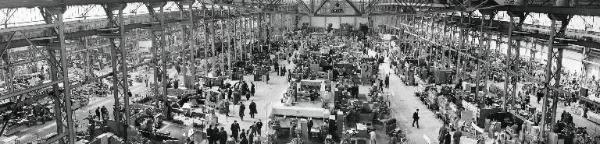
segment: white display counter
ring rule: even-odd
[[[322,103],[301,103],[291,106],[285,106],[283,103],[273,104],[271,115],[289,116],[300,117],[324,118],[326,118],[329,116],[329,111],[323,108],[321,108]]]

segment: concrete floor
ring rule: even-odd
[[[407,135],[408,143],[413,144],[437,143],[438,132],[440,127],[442,126],[442,121],[436,118],[433,112],[428,109],[415,95],[418,87],[412,86],[407,86],[402,82],[401,78],[392,71],[388,60],[386,59],[384,63],[380,65],[380,76],[385,77],[388,73],[390,77],[390,85],[388,91],[390,92],[391,112],[392,116],[398,120],[398,127],[407,131]],[[420,117],[419,122],[420,128],[412,127],[412,116],[416,109],[419,109],[419,115]]]
[[[442,126],[442,122],[434,116],[434,113],[426,108],[414,94],[418,87],[411,86],[405,86],[398,76],[394,74],[389,68],[388,61],[380,66],[380,76],[390,73],[390,89],[386,89],[391,95],[392,116],[398,120],[398,125],[401,129],[405,129],[407,132],[408,143],[413,144],[422,144],[427,143],[427,138],[432,143],[437,143],[438,130]],[[242,122],[238,116],[238,105],[232,105],[230,108],[231,112],[229,118],[224,115],[218,114],[220,127],[224,127],[230,135],[229,128],[231,123],[235,120],[239,122],[242,129],[247,129],[254,122],[261,119],[264,125],[262,129],[263,132],[267,130],[268,117],[270,113],[272,105],[280,102],[280,99],[287,88],[288,83],[285,77],[275,75],[275,73],[271,73],[271,79],[268,84],[261,82],[253,82],[256,86],[256,96],[251,98],[258,104],[258,113],[254,119],[249,118],[248,109],[246,109],[246,116]],[[89,105],[81,108],[76,111],[76,119],[86,125],[87,121],[81,120],[88,115],[88,111],[93,111],[96,107],[107,106],[111,112],[114,101],[112,95],[104,97],[96,97],[91,99]],[[55,131],[55,123],[51,122],[46,124],[32,127],[23,130],[22,134],[14,136],[21,140],[25,140],[33,138]],[[178,125],[167,122],[165,126],[158,131],[164,132],[170,132],[172,137],[183,138],[186,131],[193,128],[189,125]],[[419,122],[421,128],[411,127],[412,119],[412,114],[417,108],[420,109],[419,114],[421,118]],[[131,89],[133,94],[141,94],[147,90],[144,83],[134,83]],[[378,133],[378,143],[388,143],[388,137],[380,130]],[[290,64],[287,68],[292,68],[294,64]],[[244,101],[247,107],[250,101]],[[281,64],[288,64],[281,61]],[[0,137],[1,140],[7,137]]]
[[[441,124],[439,120],[433,118],[433,113],[425,108],[414,95],[415,87],[406,87],[397,76],[393,75],[390,78],[390,87],[394,88],[391,92],[393,96],[391,97],[393,109],[392,114],[400,121],[399,126],[408,130],[409,143],[425,143],[424,136],[432,138],[437,137],[437,131]],[[258,113],[254,119],[249,118],[248,114],[248,109],[246,109],[246,116],[242,122],[238,115],[239,105],[232,105],[230,108],[231,112],[229,118],[224,115],[218,114],[220,127],[224,127],[230,135],[229,126],[235,120],[237,120],[242,129],[247,129],[254,122],[260,119],[264,124],[262,131],[267,131],[268,117],[270,113],[272,105],[280,102],[280,99],[287,88],[288,84],[286,77],[276,76],[275,73],[271,73],[271,79],[268,84],[261,82],[254,82],[257,88],[255,97],[250,98],[258,104]],[[75,111],[75,119],[82,125],[86,125],[87,121],[82,119],[88,116],[89,111],[93,112],[98,107],[106,106],[111,112],[110,116],[112,116],[112,107],[114,100],[112,94],[104,97],[94,97],[90,98],[90,104]],[[29,142],[43,136],[56,131],[56,126],[55,122],[48,122],[48,123],[27,128],[12,136],[21,142]],[[186,131],[193,128],[189,125],[178,125],[166,122],[164,126],[158,131],[171,133],[171,136],[178,138],[183,138]],[[412,121],[411,116],[416,108],[421,109],[420,114],[422,118],[420,122],[422,126],[420,129],[409,127]],[[147,89],[143,83],[134,82],[133,86],[131,86],[131,90],[134,95],[139,94],[143,96]],[[378,131],[378,143],[387,143],[388,138],[382,131]],[[387,62],[381,66],[383,72],[387,73],[388,69]],[[287,65],[287,68],[293,68],[295,64],[289,64],[285,62],[281,62],[282,65]],[[244,101],[246,107],[250,101]],[[9,139],[6,137],[0,137],[0,139]],[[79,132],[85,129],[78,128]],[[132,75],[138,75],[135,71]]]

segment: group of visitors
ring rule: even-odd
[[[207,130],[206,128],[206,133],[208,138],[209,144],[237,144],[235,143],[244,144],[252,144],[259,138],[257,137],[261,135],[263,123],[259,120],[250,125],[248,129],[242,129],[237,121],[233,121],[230,128],[231,132],[230,136],[224,128],[224,127],[217,128],[217,125],[211,125]]]
[[[104,106],[100,107],[102,108],[98,107],[97,107],[95,111],[96,117],[99,119],[97,120],[102,120],[109,119],[109,115],[108,117],[109,114],[108,109]]]
[[[446,123],[444,123],[444,125],[440,128],[439,132],[438,141],[439,139],[439,144],[460,144],[460,139],[462,136],[462,132],[461,128],[455,129],[454,127],[450,126]]]
[[[257,114],[257,111],[256,104],[253,99],[248,107],[249,107],[249,114],[251,118],[255,118],[255,114]],[[240,102],[239,105],[240,105],[239,108],[239,116],[242,121],[243,121],[243,119],[245,115],[244,113],[246,108],[243,102]]]

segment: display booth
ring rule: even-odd
[[[204,81],[204,86],[209,87],[218,86],[222,86],[224,81],[227,78],[221,77],[202,77]]]

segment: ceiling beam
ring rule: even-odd
[[[571,42],[567,42],[570,44],[582,46],[595,49],[600,49],[600,42],[592,41],[594,40],[588,40],[578,39],[576,40]],[[497,26],[499,28],[491,31],[496,32],[501,34],[506,35],[508,34],[508,28],[509,22],[501,21],[494,20],[492,25]],[[525,36],[534,38],[538,39],[541,39],[546,40],[544,39],[549,39],[549,35],[541,33],[537,33],[533,32],[532,33]],[[473,19],[475,25],[479,25],[481,21],[480,18],[472,18],[472,21]],[[465,28],[467,26],[461,25],[459,26]],[[475,31],[479,31],[479,29],[474,29]]]
[[[313,15],[316,17],[360,17],[363,15],[351,14],[345,14],[339,15],[323,14],[319,14],[317,15]]]
[[[318,8],[314,10],[313,15],[317,15],[318,11],[324,6],[324,4],[328,2],[330,0],[326,0],[322,1],[322,3],[317,7]]]
[[[0,0],[0,9],[5,8],[20,8],[27,7],[25,8],[42,7],[54,7],[66,5],[68,6],[83,5],[105,4],[120,3],[131,3],[142,2],[146,3],[163,2],[173,1],[175,2],[184,1],[182,0],[61,0],[65,2],[63,4],[60,0]]]
[[[356,14],[361,15],[362,15],[362,12],[349,0],[345,0],[354,10],[356,13]]]
[[[65,34],[66,39],[77,39],[83,37],[92,36],[100,34],[101,32],[95,29],[91,29],[93,30],[85,30],[68,33]],[[10,45],[7,49],[19,47],[30,46],[26,39],[16,39],[18,40],[14,40],[10,41]],[[133,29],[149,27],[151,26],[149,24],[139,23],[131,23],[133,24],[129,24],[125,25],[126,32],[132,29]],[[176,23],[181,22],[186,20],[170,19],[172,20],[166,20],[166,24]],[[203,19],[201,16],[195,16],[194,19],[199,21]],[[5,42],[0,42],[0,46],[2,46],[8,44],[8,41],[3,41]],[[225,19],[223,18],[216,18],[219,19]]]
[[[487,9],[503,11],[527,12],[541,13],[550,14],[550,13],[555,14],[575,15],[588,16],[600,16],[600,6],[587,6],[569,7],[547,6],[524,6],[506,5],[504,6],[494,6],[482,8],[480,9]]]
[[[302,0],[296,0],[299,5],[303,5],[302,6],[307,12],[312,14],[313,10]]]

